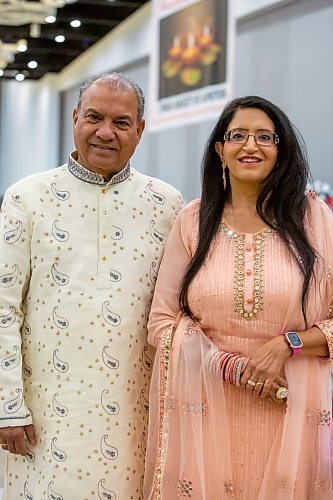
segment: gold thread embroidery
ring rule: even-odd
[[[245,244],[245,234],[240,234],[229,228],[222,220],[221,228],[225,235],[235,241],[235,256],[234,295],[235,311],[241,317],[247,320],[256,319],[259,313],[263,308],[264,276],[263,277],[264,251],[264,246],[265,238],[271,235],[273,232],[270,228],[266,228],[262,231],[254,236],[254,275],[253,298],[253,305],[251,311],[246,311],[244,307],[244,278]]]
[[[183,410],[184,414],[193,416],[197,416],[201,415],[206,416],[207,404],[205,400],[201,401],[187,401],[183,403]]]
[[[316,326],[321,329],[326,338],[329,351],[329,356],[332,360],[333,358],[333,319],[329,319],[316,323]]]
[[[157,457],[154,476],[154,499],[159,500],[161,497],[161,486],[162,470],[165,457],[165,441],[166,417],[165,412],[166,394],[168,379],[168,375],[172,334],[172,327],[169,327],[161,337],[160,344],[160,378],[159,382],[160,396],[159,421],[158,442]]]
[[[317,424],[322,426],[326,425],[329,426],[331,421],[331,412],[328,410],[318,410],[317,419]]]
[[[183,479],[178,481],[178,496],[181,497],[186,497],[190,498],[193,490],[192,486],[192,482],[185,479]]]
[[[232,480],[227,480],[225,481],[224,482],[224,492],[227,493],[233,493],[234,489]]]
[[[289,477],[285,476],[281,476],[277,478],[275,486],[278,489],[287,490],[289,485]]]
[[[314,487],[317,491],[319,489],[324,490],[328,489],[327,486],[327,481],[326,479],[317,477],[314,483]]]

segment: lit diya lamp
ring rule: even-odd
[[[168,53],[170,59],[178,59],[181,53],[181,45],[180,38],[179,36],[175,36],[173,42],[173,44]]]
[[[209,24],[205,24],[203,27],[202,33],[200,37],[199,35],[198,42],[199,46],[203,49],[206,49],[211,44],[213,40],[213,36],[211,32],[211,29]]]
[[[199,59],[200,53],[200,48],[195,42],[195,36],[193,33],[189,33],[188,36],[187,43],[187,47],[182,51],[181,56],[182,62],[187,65],[191,65],[192,64]]]

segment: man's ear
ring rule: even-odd
[[[72,115],[73,119],[73,125],[76,125],[76,123],[78,119],[78,108],[74,108],[73,111]]]
[[[216,142],[215,145],[215,149],[221,160],[222,161],[224,162],[224,144],[220,142]]]
[[[137,129],[137,133],[138,143],[140,142],[142,134],[145,128],[145,120],[143,119],[141,119],[138,124]]]

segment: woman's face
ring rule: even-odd
[[[274,124],[264,111],[256,108],[245,108],[237,110],[228,127],[228,132],[233,130],[236,138],[242,135],[250,134],[246,142],[242,144],[230,141],[220,142],[216,143],[215,148],[222,161],[229,169],[231,188],[237,184],[246,184],[258,189],[273,169],[277,160],[277,145],[268,143],[264,145],[258,145],[255,140],[255,135],[262,137],[264,139],[268,137],[265,132],[275,132]]]

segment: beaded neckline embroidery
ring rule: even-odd
[[[76,177],[84,182],[92,184],[103,185],[103,186],[116,184],[125,180],[129,177],[130,173],[130,163],[128,162],[124,169],[118,173],[114,175],[110,181],[108,181],[101,175],[91,171],[87,169],[81,165],[70,155],[68,163],[68,168],[71,173]]]
[[[245,234],[236,232],[232,229],[222,220],[220,227],[224,234],[235,242],[235,251],[234,298],[234,311],[241,317],[247,320],[256,319],[259,313],[263,308],[264,276],[263,268],[264,258],[264,240],[274,232],[268,227],[257,233],[253,234],[254,254],[254,270],[253,305],[250,311],[245,310],[244,305],[244,286],[245,274],[244,270],[245,252]]]

